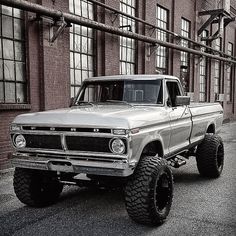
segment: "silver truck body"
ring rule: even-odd
[[[176,77],[160,75],[135,75],[131,76],[120,76],[91,78],[85,81],[133,80],[163,80],[163,104],[155,105],[135,104],[137,105],[121,104],[117,104],[107,105],[107,104],[75,106],[68,108],[42,112],[21,115],[15,118],[12,124],[11,133],[13,145],[16,151],[13,155],[12,162],[15,167],[57,171],[62,172],[82,173],[89,174],[115,176],[128,176],[133,173],[145,148],[152,143],[158,146],[159,154],[167,159],[189,150],[199,144],[204,138],[207,132],[217,133],[220,129],[223,119],[223,109],[219,103],[205,103],[197,104],[193,103],[188,106],[181,106],[171,107],[167,105],[167,99],[168,95],[165,86],[167,81],[176,81],[181,88],[180,82]],[[122,140],[125,144],[125,152],[121,154],[113,154],[109,149],[111,142],[117,138]],[[14,144],[14,138],[20,134],[28,138],[31,145],[30,147],[20,148],[16,148]],[[114,132],[121,129],[124,133],[120,134]],[[75,147],[74,143],[82,145],[83,147]],[[102,149],[102,145],[107,148]],[[38,142],[38,146],[34,144]]]

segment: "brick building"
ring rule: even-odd
[[[11,145],[9,141],[9,125],[16,115],[23,113],[47,110],[68,106],[71,98],[76,94],[84,78],[91,76],[121,74],[153,74],[157,73],[170,74],[180,77],[187,93],[191,96],[192,100],[199,102],[209,102],[220,101],[224,108],[224,120],[231,120],[236,119],[236,89],[235,85],[236,69],[236,64],[195,55],[191,53],[177,50],[159,45],[154,46],[144,42],[73,24],[68,25],[54,42],[50,42],[57,27],[52,19],[29,12],[24,12],[18,9],[0,5],[0,169],[8,168],[11,149]],[[234,20],[236,13],[236,1],[218,0],[177,0],[99,0],[104,4],[132,16],[137,17],[149,23],[148,25],[106,8],[91,1],[81,0],[30,0],[30,2],[39,4],[46,7],[70,13],[125,30],[152,37],[162,41],[214,54],[209,48],[205,49],[181,37],[189,38],[193,41],[199,42],[231,56],[236,57],[236,24]],[[199,33],[199,29],[212,15],[198,14],[200,12],[217,9],[224,9],[223,16],[219,14]],[[210,40],[209,39],[217,30],[219,25],[220,34]],[[227,26],[222,31],[221,22]],[[158,29],[149,25],[159,26]],[[213,51],[217,55],[224,55]],[[230,23],[226,21],[230,18]]]

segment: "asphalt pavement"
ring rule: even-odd
[[[196,164],[195,158],[190,158],[186,165],[178,169],[173,169],[175,185],[173,204],[167,220],[164,224],[158,227],[150,227],[137,224],[132,221],[126,213],[122,191],[96,190],[74,187],[65,187],[59,201],[54,205],[44,208],[34,208],[26,206],[17,199],[14,193],[12,176],[11,172],[0,176],[0,235],[35,235],[33,236],[42,235],[83,235],[87,236],[92,235],[127,235],[125,236],[134,235],[144,236],[159,235],[200,235],[215,236],[219,235],[236,236],[236,123],[230,123],[223,126],[221,133],[225,147],[225,163],[223,172],[220,178],[216,179],[205,179],[199,176]]]

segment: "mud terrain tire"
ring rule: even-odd
[[[158,225],[164,222],[169,213],[171,207],[173,195],[173,176],[171,170],[168,165],[166,160],[162,158],[151,156],[153,157],[142,157],[134,173],[129,180],[125,188],[125,198],[126,208],[129,215],[135,222],[143,224],[152,225]]]
[[[207,134],[204,139],[202,143],[199,144],[197,148],[196,157],[197,167],[199,172],[201,176],[212,178],[216,178],[220,176],[223,169],[224,161],[224,147],[223,142],[220,136],[213,134]]]
[[[43,171],[26,169],[22,168],[16,168],[15,170],[13,182],[15,194],[21,202],[27,205],[34,207],[42,207],[47,206],[55,202],[58,198],[63,188],[63,184],[59,183],[56,177],[56,173]]]

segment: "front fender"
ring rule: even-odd
[[[161,135],[158,133],[153,133],[148,135],[145,133],[141,133],[137,135],[133,135],[131,139],[131,145],[132,151],[131,162],[137,164],[139,161],[145,147],[150,143],[156,141],[160,142],[162,146],[162,150],[164,151],[163,143],[163,139]]]

